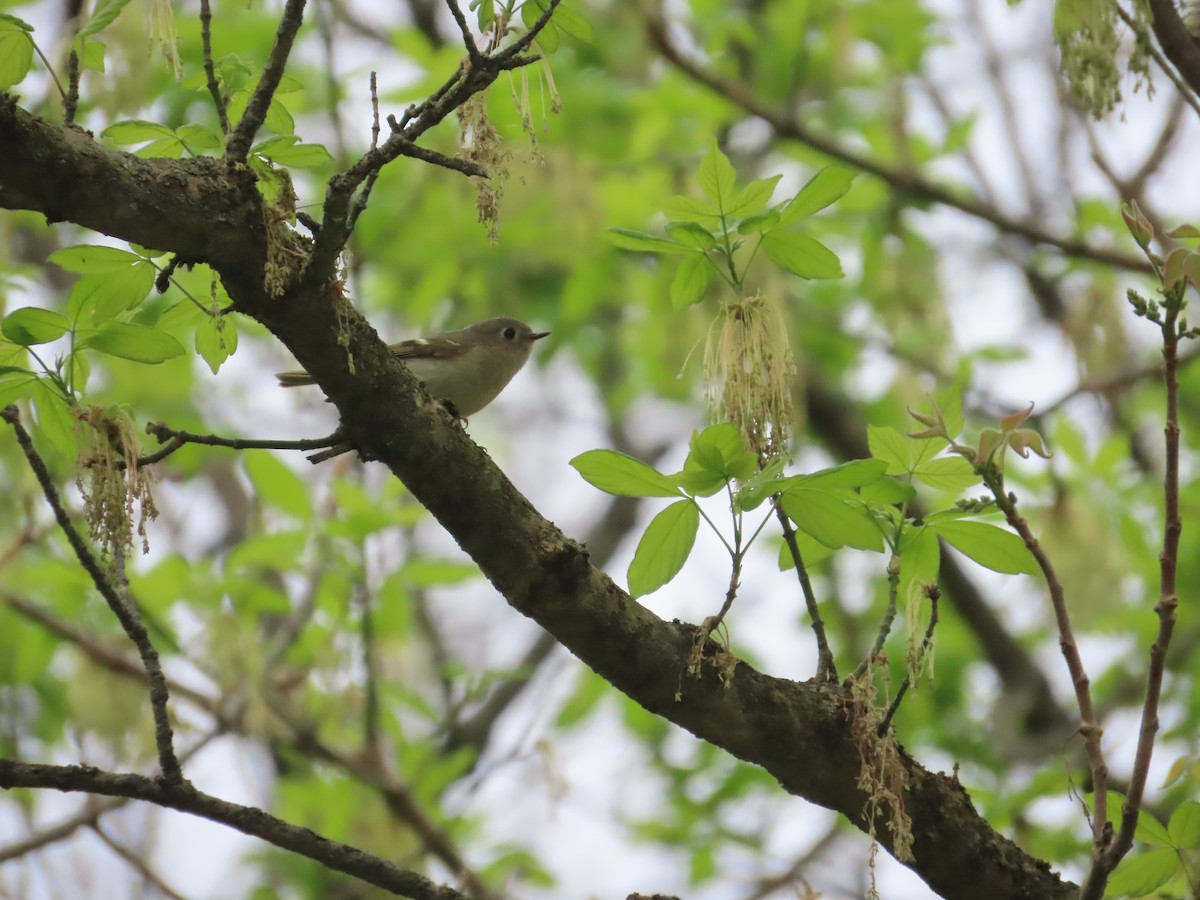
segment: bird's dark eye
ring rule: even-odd
[[[515,328],[511,327],[506,327],[503,332],[503,337],[508,340],[512,340],[515,339],[517,333]]]

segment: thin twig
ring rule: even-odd
[[[138,875],[142,879],[149,883],[160,893],[173,900],[187,900],[182,895],[171,889],[161,877],[151,869],[146,860],[119,842],[98,821],[90,824],[91,829],[110,850],[129,865]]]
[[[436,884],[418,873],[401,869],[389,862],[355,847],[319,836],[310,829],[290,824],[259,809],[229,802],[200,791],[186,781],[171,781],[136,774],[109,772],[88,766],[62,766],[19,762],[11,759],[0,759],[0,789],[22,788],[49,789],[135,799],[206,818],[313,860],[328,868],[345,873],[401,896],[426,900],[467,900],[458,890]]]
[[[367,206],[370,196],[379,174],[380,169],[376,169],[369,174],[354,200],[347,217],[347,232],[353,232],[358,219]],[[376,151],[378,146],[378,139],[381,131],[377,87],[377,73],[373,70],[370,74],[370,94],[372,110],[372,122],[370,151]],[[394,118],[389,116],[389,122],[395,122]]]
[[[1200,49],[1196,45],[1195,38],[1184,23],[1175,4],[1175,0],[1147,0],[1151,14],[1153,31],[1165,54],[1193,94],[1200,94]]]
[[[142,466],[160,461],[187,444],[225,447],[236,450],[262,449],[299,450],[303,451],[335,447],[341,439],[340,434],[336,432],[324,438],[291,440],[230,438],[209,434],[198,434],[172,428],[161,422],[147,423],[146,431],[161,442],[166,442],[166,446],[152,454],[139,458],[138,465]]]
[[[269,108],[282,77],[297,33],[302,23],[306,0],[287,0],[276,35],[274,44],[255,90],[240,121],[227,143],[226,158],[234,163],[245,163],[255,136],[265,120]]]
[[[893,556],[888,567],[888,603],[877,633],[875,641],[871,649],[858,664],[850,678],[856,680],[862,677],[870,666],[879,658],[893,625],[897,609],[897,597],[899,586],[900,565],[898,557]]]
[[[1059,644],[1070,674],[1080,715],[1079,730],[1083,738],[1093,782],[1095,805],[1092,825],[1094,854],[1107,844],[1107,805],[1108,771],[1101,744],[1102,730],[1096,717],[1090,690],[1090,681],[1083,664],[1070,619],[1063,586],[1049,558],[1027,522],[1018,512],[1015,496],[1006,492],[1001,475],[993,469],[982,472],[984,482],[1010,526],[1023,540],[1035,559],[1043,575],[1049,592],[1059,634]]]
[[[155,740],[162,777],[167,784],[183,782],[182,772],[173,747],[173,735],[168,710],[168,692],[160,661],[135,606],[124,603],[96,558],[70,520],[44,462],[33,446],[28,433],[20,422],[19,411],[15,405],[8,405],[0,415],[13,429],[19,445],[36,477],[60,527],[85,571],[90,575],[95,586],[117,618],[126,634],[137,648],[149,680],[149,695],[155,727]]]
[[[1095,860],[1081,888],[1081,900],[1090,900],[1102,896],[1107,876],[1131,848],[1159,726],[1158,714],[1167,653],[1175,627],[1178,603],[1177,576],[1179,545],[1182,528],[1179,498],[1180,431],[1179,416],[1178,348],[1181,337],[1180,319],[1187,282],[1167,291],[1161,328],[1166,415],[1165,419],[1164,528],[1163,545],[1160,557],[1160,591],[1154,610],[1159,620],[1158,634],[1150,649],[1144,701],[1134,762],[1116,836],[1099,861]]]
[[[472,65],[478,64],[482,59],[482,55],[464,15],[456,0],[447,0],[447,4],[462,36],[464,45]]]
[[[936,585],[929,585],[927,592],[931,606],[930,620],[924,635],[920,651],[921,658],[924,658],[930,649],[938,620],[938,601],[940,597],[940,591]],[[891,722],[901,703],[904,696],[911,685],[911,675],[907,673],[877,729],[877,735],[881,737],[886,734]]]
[[[796,532],[783,510],[776,504],[775,511],[782,528],[784,540],[792,558],[816,640],[818,652],[818,660],[817,679],[829,682],[838,682],[836,665],[828,641],[816,597],[796,539]]]
[[[203,62],[203,67],[206,78],[207,89],[212,97],[223,135],[229,135],[231,126],[229,122],[225,100],[221,92],[216,76],[211,41],[211,16],[210,0],[200,0],[200,16]]]

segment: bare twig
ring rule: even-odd
[[[64,123],[68,125],[73,124],[77,113],[79,97],[79,88],[81,72],[79,56],[77,50],[72,48],[68,55],[68,84],[67,93],[63,100]]]
[[[241,119],[226,145],[226,159],[239,164],[245,162],[255,136],[265,120],[270,105],[281,80],[297,34],[302,23],[306,0],[287,0],[280,21],[273,46],[256,88]]]
[[[890,633],[897,612],[897,597],[899,586],[900,565],[898,557],[893,556],[888,565],[888,603],[880,624],[873,646],[859,663],[851,675],[850,680],[859,680],[879,657]]]
[[[458,27],[462,37],[464,46],[472,65],[476,65],[482,61],[482,55],[464,15],[456,0],[447,0],[447,5]]]
[[[211,41],[211,18],[210,0],[200,0],[200,16],[203,64],[206,80],[207,88],[213,99],[222,133],[228,136],[231,127],[229,122],[225,100],[221,92],[216,77]]]
[[[1081,888],[1081,900],[1091,900],[1102,896],[1107,875],[1131,848],[1159,726],[1158,713],[1167,652],[1174,632],[1178,604],[1177,579],[1179,545],[1182,528],[1179,497],[1180,431],[1179,416],[1178,347],[1182,336],[1180,322],[1183,300],[1187,285],[1186,281],[1167,291],[1163,306],[1165,314],[1161,323],[1164,384],[1166,404],[1165,426],[1164,521],[1163,547],[1160,556],[1160,591],[1154,610],[1159,619],[1158,633],[1150,649],[1144,700],[1136,752],[1118,831],[1101,859],[1095,860]]]
[[[984,482],[1010,526],[1023,540],[1035,559],[1043,575],[1049,592],[1059,634],[1059,644],[1070,674],[1080,715],[1079,730],[1083,738],[1093,782],[1095,803],[1092,825],[1094,859],[1108,843],[1107,803],[1108,771],[1101,744],[1102,730],[1096,717],[1090,690],[1090,684],[1073,631],[1063,586],[1049,558],[1027,522],[1018,512],[1015,496],[1006,492],[1001,474],[992,468],[981,472]]]
[[[920,653],[923,659],[929,652],[938,621],[938,601],[940,597],[940,591],[936,585],[930,585],[927,591],[931,606],[930,619],[923,638]],[[886,734],[904,696],[911,685],[912,677],[907,672],[902,682],[877,729],[877,734],[881,737]]]
[[[817,679],[836,683],[838,679],[835,661],[828,643],[824,625],[814,591],[797,542],[795,530],[781,507],[776,504],[776,515],[782,528],[784,540],[792,557],[817,644],[818,654]]]
[[[149,680],[149,695],[155,727],[155,740],[162,777],[166,783],[182,783],[183,777],[173,746],[172,729],[167,708],[168,691],[158,655],[150,640],[136,607],[123,601],[89,547],[72,524],[44,462],[33,446],[28,433],[21,424],[17,407],[11,404],[0,413],[0,417],[12,426],[18,442],[63,532],[81,564],[137,649]]]
[[[52,789],[142,800],[164,807],[206,818],[318,862],[328,868],[345,873],[401,896],[423,900],[465,900],[465,896],[449,887],[438,885],[418,873],[401,869],[389,862],[352,846],[321,837],[309,829],[287,823],[259,809],[231,803],[200,791],[186,781],[171,781],[134,774],[109,772],[88,766],[61,766],[19,762],[11,759],[0,759],[0,788]]]
[[[291,440],[228,438],[215,435],[204,435],[171,428],[164,423],[147,423],[146,432],[167,444],[161,450],[139,459],[138,464],[142,466],[160,461],[186,444],[226,447],[236,450],[258,449],[307,450],[321,449],[336,446],[342,437],[336,432],[324,438]]]
[[[137,873],[140,878],[149,883],[160,893],[172,900],[186,900],[183,896],[169,887],[158,874],[152,870],[145,859],[125,846],[111,835],[106,828],[98,822],[90,823],[91,829],[110,850],[129,865]]]

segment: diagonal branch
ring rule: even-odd
[[[287,0],[276,35],[275,41],[257,86],[240,121],[226,146],[226,157],[230,162],[241,163],[246,161],[253,140],[265,120],[269,108],[284,73],[296,36],[302,24],[306,0]]]
[[[1200,94],[1200,48],[1181,17],[1173,0],[1147,0],[1152,17],[1152,27],[1164,54],[1194,94]]]
[[[401,869],[386,861],[349,845],[324,838],[310,830],[287,823],[259,809],[229,802],[200,791],[185,781],[169,782],[136,774],[108,772],[89,766],[62,766],[19,762],[11,759],[0,759],[0,788],[51,789],[141,800],[208,819],[309,858],[331,869],[348,874],[398,895],[416,900],[467,900],[457,890],[436,884],[418,873]]]
[[[961,196],[910,171],[892,167],[869,156],[854,151],[829,138],[817,133],[797,119],[761,101],[744,85],[711,72],[682,52],[669,38],[665,22],[659,16],[647,15],[646,29],[650,41],[669,63],[689,77],[746,112],[767,122],[779,137],[800,142],[832,158],[880,178],[895,191],[953,208],[989,223],[1004,232],[1018,236],[1033,243],[1052,246],[1069,256],[1095,261],[1130,271],[1151,272],[1149,264],[1141,257],[1113,249],[1095,246],[1079,239],[1057,236],[1031,223],[1009,217],[996,208],[972,198]]]
[[[168,782],[182,782],[183,776],[173,745],[173,734],[167,707],[168,691],[158,655],[134,605],[126,602],[118,593],[93,553],[71,522],[44,462],[33,446],[28,433],[21,424],[17,407],[11,404],[0,413],[0,417],[13,428],[18,442],[63,532],[81,564],[137,649],[149,680],[149,695],[154,722],[155,740],[162,777]]]

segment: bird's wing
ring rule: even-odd
[[[448,338],[411,339],[390,346],[396,356],[401,359],[452,359],[462,354],[466,348],[460,343]]]

